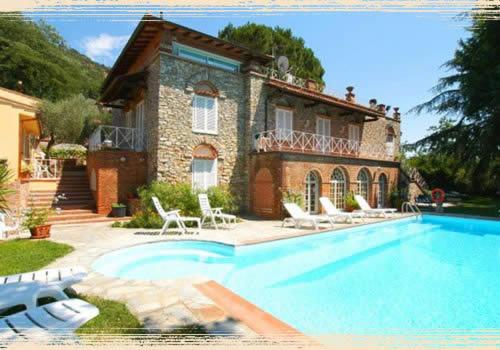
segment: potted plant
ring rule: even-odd
[[[359,206],[356,200],[355,199],[354,194],[353,192],[349,192],[345,197],[345,211],[348,212],[352,212],[355,210],[359,209]]]
[[[50,211],[49,209],[41,209],[31,208],[26,213],[22,224],[22,228],[30,230],[32,240],[33,239],[39,239],[46,238],[50,237],[51,224],[47,224],[47,221]]]
[[[32,171],[33,173],[33,168],[32,164],[24,160],[22,160],[21,163],[21,171],[20,175],[21,179],[29,179],[31,176]]]
[[[113,203],[112,206],[112,216],[115,217],[125,217],[126,215],[126,211],[127,207],[125,204],[119,203]]]

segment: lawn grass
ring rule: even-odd
[[[13,240],[0,243],[0,275],[6,275],[27,272],[41,269],[55,260],[73,251],[72,247],[68,245],[44,240]],[[92,296],[80,295],[67,291],[68,296],[82,299],[96,306],[101,311],[99,315],[78,329],[76,333],[104,333],[108,334],[113,333],[121,333],[125,334],[136,333],[144,333],[144,327],[135,316],[133,316],[123,303],[108,300],[98,297]],[[17,307],[8,310],[3,315],[11,314],[22,310]],[[48,298],[39,301],[41,305],[53,301]]]
[[[7,275],[27,272],[40,269],[57,259],[66,255],[73,251],[73,247],[65,244],[57,243],[45,240],[25,240],[19,239],[0,243],[0,275]]]
[[[451,207],[444,207],[443,209],[444,213],[460,214],[481,216],[490,217],[494,217],[499,218],[500,216],[499,209],[500,211],[500,197],[476,196],[470,196],[465,198],[459,203],[455,206]],[[432,211],[434,209],[428,209]]]

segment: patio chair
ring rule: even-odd
[[[78,328],[98,315],[99,311],[95,306],[82,300],[73,298],[65,300],[53,302],[30,310],[25,310],[5,317],[0,319],[0,346],[6,344],[18,341],[50,342],[58,339],[66,341],[74,337],[74,331]]]
[[[363,222],[366,214],[362,212],[343,212],[338,209],[331,201],[328,197],[320,197],[320,202],[325,211],[327,215],[331,217],[335,220],[337,218],[345,218],[348,222],[352,223],[354,218],[360,218]]]
[[[0,213],[0,240],[7,238],[7,233],[10,232],[16,232],[18,231],[20,226],[18,220],[15,220],[13,225],[7,225],[7,214],[5,213]]]
[[[396,212],[398,210],[395,208],[371,208],[370,206],[363,197],[359,195],[354,195],[355,199],[361,209],[361,212],[363,212],[367,215],[378,215],[376,216],[382,215],[385,219],[387,216],[387,214],[392,214]]]
[[[287,211],[291,216],[283,220],[282,227],[288,222],[293,223],[296,228],[301,228],[303,223],[311,223],[317,231],[319,228],[318,223],[326,222],[330,223],[331,227],[334,228],[334,219],[326,215],[314,215],[304,212],[297,204],[293,203],[285,203],[284,206]]]
[[[180,210],[174,210],[166,212],[163,208],[158,198],[153,196],[152,199],[154,205],[158,213],[164,222],[162,229],[161,234],[165,233],[169,227],[170,223],[176,223],[179,228],[183,233],[187,233],[187,228],[184,222],[196,222],[199,231],[201,228],[201,223],[200,218],[196,217],[184,217],[179,214]]]
[[[211,222],[215,227],[215,229],[219,229],[217,224],[216,219],[220,219],[224,227],[229,227],[230,222],[236,223],[236,216],[231,214],[226,214],[222,212],[222,208],[211,208],[207,194],[198,194],[199,203],[202,213],[202,219],[201,224],[203,225],[206,219],[210,218]]]
[[[12,307],[18,305],[23,305],[28,309],[36,308],[38,299],[45,297],[52,297],[58,300],[69,299],[63,291],[74,284],[81,282],[85,278],[87,274],[86,270],[80,267],[72,267],[74,268],[48,269],[20,274],[4,276],[0,276],[0,310]]]

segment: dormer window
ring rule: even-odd
[[[240,63],[237,61],[221,56],[197,49],[184,45],[178,43],[174,43],[173,48],[173,53],[178,56],[197,62],[205,64],[230,71],[237,72],[239,71]]]

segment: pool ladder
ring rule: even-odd
[[[421,211],[415,203],[408,202],[404,202],[401,207],[401,212],[403,213],[407,213],[411,212],[418,215],[422,215],[422,213]]]

